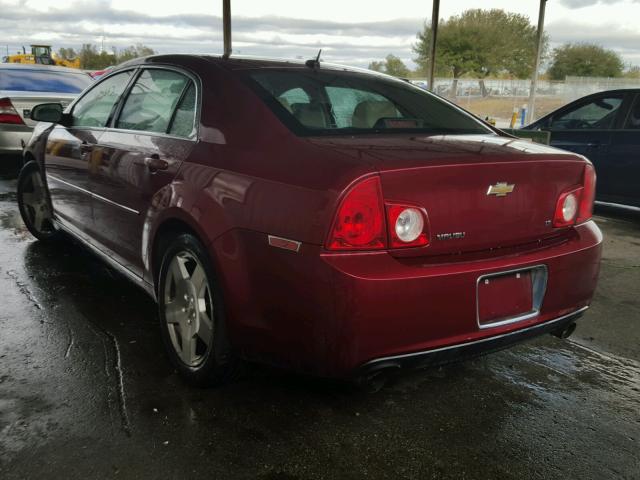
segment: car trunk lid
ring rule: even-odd
[[[584,161],[581,157],[544,146],[510,138],[490,135],[468,136],[396,137],[379,137],[371,136],[366,139],[332,139],[333,143],[352,153],[354,148],[373,159],[380,176],[385,201],[420,206],[427,211],[430,228],[431,243],[428,247],[414,250],[420,254],[449,254],[494,249],[539,241],[558,235],[558,230],[551,226],[557,200],[561,192],[582,182]]]

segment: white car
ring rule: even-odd
[[[29,139],[36,122],[32,121],[29,116],[33,106],[43,103],[60,103],[64,106],[68,104],[89,85],[93,83],[92,78],[86,73],[79,70],[53,66],[0,63],[0,155],[12,155],[21,156],[24,145]]]

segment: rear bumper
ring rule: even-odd
[[[453,358],[492,349],[539,334],[566,321],[589,305],[596,287],[600,264],[602,235],[593,221],[576,227],[568,238],[551,246],[481,259],[451,259],[446,263],[429,258],[396,258],[385,252],[349,254],[328,254],[319,247],[303,244],[297,253],[268,246],[266,235],[253,232],[237,232],[213,245],[212,256],[219,258],[227,303],[232,342],[250,358],[322,376],[348,376],[391,358],[402,358],[404,363]],[[538,312],[533,316],[494,326],[479,325],[477,314],[477,280],[484,275],[541,266],[547,270],[546,289]]]
[[[484,354],[500,350],[544,334],[560,330],[579,319],[589,307],[585,306],[572,313],[538,324],[506,333],[464,343],[424,351],[374,359],[367,362],[355,371],[355,376],[365,376],[380,370],[398,368],[422,368],[435,365],[441,365],[467,358],[472,358]]]
[[[21,155],[23,150],[23,141],[26,146],[32,134],[33,128],[25,125],[13,125],[3,124],[0,128],[0,154],[7,155]]]

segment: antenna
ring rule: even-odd
[[[305,65],[310,68],[317,68],[321,65],[319,61],[321,56],[322,49],[320,49],[315,59],[310,59],[305,62]]]

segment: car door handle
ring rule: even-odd
[[[169,166],[168,162],[162,159],[155,155],[151,155],[153,156],[143,158],[143,160],[134,162],[138,165],[146,166],[151,173],[154,173],[161,170],[167,170]]]

